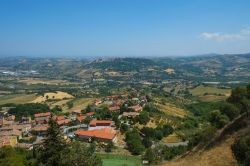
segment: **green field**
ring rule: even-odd
[[[36,99],[36,95],[34,94],[10,94],[12,95],[8,95],[2,96],[0,98],[0,105],[6,104],[9,103],[21,104],[31,102],[35,99]]]
[[[140,157],[124,155],[114,154],[97,154],[102,158],[103,164],[103,166],[139,166],[141,165],[141,161]]]
[[[191,94],[194,96],[200,96],[206,94],[204,93],[211,94],[219,94],[226,95],[230,94],[231,90],[229,89],[221,89],[216,87],[210,86],[199,86],[195,88],[190,90]]]

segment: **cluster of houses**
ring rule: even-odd
[[[74,138],[76,137],[83,140],[90,141],[94,140],[104,142],[109,142],[111,141],[115,143],[118,139],[116,137],[117,133],[115,129],[115,123],[111,120],[97,120],[95,117],[95,112],[90,112],[84,113],[80,110],[73,110],[70,115],[66,116],[56,116],[51,114],[51,112],[38,113],[33,115],[34,118],[28,117],[23,117],[17,122],[14,115],[5,115],[0,117],[0,146],[8,145],[30,149],[32,149],[32,145],[40,142],[47,136],[48,123],[52,117],[60,127],[65,135],[65,139],[69,138]],[[94,100],[93,106],[97,107],[102,104],[105,104],[109,106],[108,109],[111,112],[115,111],[120,113],[120,117],[134,118],[139,115],[139,114],[142,109],[143,104],[147,102],[146,97],[136,98],[129,98],[127,94],[117,96],[107,96],[100,100]],[[127,112],[120,112],[121,106],[129,101],[131,105],[126,107],[131,110]],[[36,141],[29,143],[19,143],[24,141],[19,141],[36,136]],[[90,119],[90,121],[87,125],[86,119]],[[68,136],[71,134],[73,137]]]

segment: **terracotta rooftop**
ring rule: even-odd
[[[120,109],[120,107],[118,106],[111,106],[113,107],[109,107],[109,111],[119,111]]]
[[[77,116],[77,121],[81,122],[85,120],[86,118],[86,116],[79,116],[78,118]]]
[[[89,130],[88,131],[84,130],[79,130],[75,131],[75,135],[79,136],[92,137],[102,139],[111,140],[115,137],[116,133],[115,131],[111,129],[105,128],[105,129]]]
[[[67,124],[71,122],[73,120],[69,119],[61,119],[63,120],[58,120],[56,121],[58,125]]]
[[[14,129],[13,130],[5,131],[1,131],[0,134],[1,138],[3,136],[21,136],[22,132],[18,130]]]
[[[48,124],[42,124],[44,125],[39,125],[35,126],[32,130],[40,132],[38,131],[47,131],[48,127]]]
[[[66,118],[63,116],[57,116],[55,119],[58,121],[63,120]]]
[[[34,114],[35,119],[36,118],[43,117],[51,116],[51,113],[49,112],[44,112],[46,113],[42,113]]]
[[[128,108],[132,109],[137,112],[141,111],[142,109],[143,108],[139,105],[134,105],[136,106],[132,106],[128,107]]]
[[[114,104],[117,105],[121,105],[125,103],[125,101],[120,99],[116,100]]]
[[[91,121],[89,125],[92,126],[104,125],[107,126],[105,125],[110,125],[114,122],[110,120],[97,120],[95,119]]]

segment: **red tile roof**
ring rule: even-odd
[[[70,123],[72,120],[70,119],[61,119],[63,120],[58,120],[56,121],[58,125],[61,125]]]
[[[141,111],[142,109],[142,107],[138,105],[134,105],[136,106],[132,106],[128,107],[128,108],[132,109],[137,112]]]
[[[92,120],[89,124],[91,126],[97,126],[104,125],[105,126],[110,125],[114,122],[110,120],[97,120],[96,119]]]
[[[125,101],[120,99],[119,99],[115,101],[115,105],[121,105],[125,103]]]
[[[57,116],[56,119],[57,121],[64,120],[66,118],[63,116]]]
[[[79,136],[92,137],[99,139],[102,139],[111,140],[115,137],[116,133],[114,130],[107,128],[103,129],[91,130],[85,131],[87,130],[79,130],[75,131],[75,135]]]
[[[39,125],[35,126],[32,130],[37,131],[47,131],[48,127],[48,124],[42,124],[44,125]]]
[[[42,113],[34,114],[35,119],[36,118],[41,117],[43,117],[51,116],[51,113],[49,112],[44,112],[46,113]]]
[[[81,122],[85,120],[86,118],[86,116],[79,116],[78,118],[77,116],[77,121]]]
[[[118,106],[111,106],[113,107],[109,107],[109,111],[119,111],[120,109],[120,107]]]

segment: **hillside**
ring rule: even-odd
[[[220,165],[226,166],[237,165],[237,162],[234,157],[231,148],[231,146],[234,142],[236,138],[240,138],[244,137],[248,134],[250,133],[250,117],[246,117],[247,116],[243,115],[245,117],[241,118],[237,119],[233,122],[221,130],[219,132],[211,141],[207,144],[202,146],[198,146],[198,148],[193,151],[188,153],[173,160],[160,165],[162,166],[166,165],[167,166],[183,166],[181,165],[190,166],[198,166],[202,165],[207,166],[222,166]],[[243,124],[247,125],[238,130],[234,131],[237,127],[235,126],[241,126],[239,125]]]

